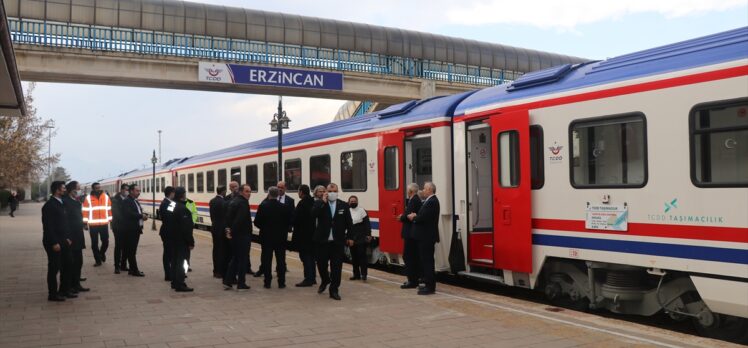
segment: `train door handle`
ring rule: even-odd
[[[509,206],[503,206],[502,209],[502,216],[503,224],[506,225],[511,225],[511,207]]]

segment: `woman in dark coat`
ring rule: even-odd
[[[355,196],[351,196],[348,201],[350,207],[350,211],[353,223],[353,226],[347,237],[347,243],[350,249],[353,267],[353,276],[349,280],[361,280],[366,281],[367,277],[367,269],[368,265],[367,252],[368,245],[371,239],[371,226],[369,217],[365,210],[358,206],[358,198]]]

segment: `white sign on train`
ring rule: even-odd
[[[590,205],[587,206],[586,212],[585,229],[627,231],[628,211],[627,205],[610,205],[606,204],[600,205]]]

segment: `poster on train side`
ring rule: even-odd
[[[273,67],[269,66],[256,66],[233,64],[205,62],[199,62],[198,71],[198,81],[203,82],[257,85],[311,89],[334,90],[339,91],[343,89],[343,73]]]
[[[596,205],[588,204],[586,210],[585,228],[595,230],[627,231],[628,212],[628,208],[626,204],[620,205],[608,205],[610,204]]]

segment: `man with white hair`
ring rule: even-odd
[[[412,232],[414,237],[418,242],[418,249],[423,269],[424,286],[418,288],[418,295],[430,295],[435,293],[435,263],[434,259],[435,243],[439,243],[439,232],[438,227],[440,212],[440,207],[438,199],[435,195],[436,193],[436,186],[431,182],[425,182],[423,192],[427,197],[417,213],[413,212],[407,215],[408,219],[413,223],[413,228]]]
[[[403,255],[405,266],[407,281],[401,285],[402,289],[418,288],[418,280],[421,275],[421,269],[418,251],[418,243],[413,234],[413,223],[408,219],[408,215],[412,213],[417,213],[420,209],[422,205],[422,201],[418,195],[419,187],[417,183],[412,183],[407,186],[407,198],[404,211],[398,218],[402,223],[401,236],[404,242]]]
[[[313,239],[316,245],[316,255],[318,270],[322,281],[317,293],[324,293],[329,284],[329,298],[336,300],[341,300],[339,292],[345,243],[352,226],[352,218],[348,204],[338,198],[338,185],[331,183],[327,186],[327,190],[323,195],[321,200],[316,202],[313,208],[312,214],[316,223],[316,227]]]

